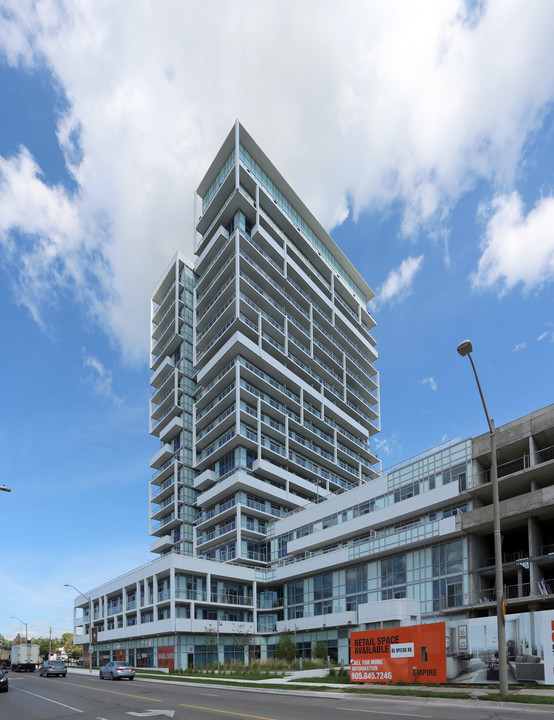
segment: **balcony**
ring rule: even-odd
[[[171,513],[171,514],[161,520],[157,523],[152,523],[151,535],[156,535],[167,534],[168,531],[178,526],[182,522],[182,518],[178,515],[176,517],[175,513]]]
[[[219,527],[212,531],[201,533],[199,532],[197,536],[197,547],[199,548],[204,545],[220,539],[236,530],[236,523],[234,520],[221,527]]]
[[[175,366],[173,360],[170,356],[167,356],[152,376],[150,380],[150,385],[157,391],[166,380],[171,373]]]
[[[207,592],[200,590],[193,590],[189,589],[177,588],[175,591],[175,600],[198,601],[205,602],[207,598]]]
[[[538,580],[536,592],[532,592],[530,582],[524,582],[504,586],[504,593],[507,609],[513,612],[527,610],[531,602],[541,606],[550,607],[554,594],[554,577]],[[468,606],[474,609],[481,609],[487,614],[496,607],[496,590],[492,587],[487,589],[483,589],[469,594],[465,593],[440,598],[440,611],[450,611],[456,608],[466,611]]]
[[[151,399],[152,405],[160,406],[174,388],[178,374],[173,366],[171,361],[170,371],[160,378],[160,381],[157,387],[153,388]]]
[[[164,464],[170,460],[174,453],[173,447],[169,443],[165,443],[151,459],[150,465],[151,467],[159,470]]]
[[[550,461],[554,460],[554,445],[529,454],[525,454],[509,461],[499,464],[497,468],[498,480],[510,475],[534,468]],[[479,484],[486,484],[490,483],[490,469],[486,469],[478,474]]]
[[[168,534],[161,537],[156,540],[150,544],[150,552],[156,553],[160,553],[164,552],[168,550],[174,546],[174,542],[172,536]]]
[[[182,430],[184,426],[182,417],[176,416],[171,419],[165,426],[166,427],[161,427],[161,421],[154,432],[154,435],[159,427],[160,428],[159,437],[161,441],[166,443],[171,441],[174,437],[176,435]]]
[[[169,460],[158,470],[153,474],[152,479],[152,483],[157,484],[161,483],[173,475],[174,468],[175,468],[177,462],[178,467],[182,466],[182,460],[178,456],[174,456]]]
[[[236,499],[232,497],[232,499],[213,508],[204,512],[197,518],[196,525],[199,529],[208,522],[213,521],[213,519],[217,517],[219,522],[228,518],[236,514]]]
[[[174,479],[175,478],[171,477],[165,481],[158,487],[154,485],[152,489],[151,501],[159,504],[167,497],[172,493],[170,492],[165,492],[168,488],[172,488],[173,493],[175,483]]]
[[[108,617],[123,613],[123,605],[124,604],[120,603],[118,605],[110,607],[108,607],[107,614]]]
[[[241,596],[234,594],[210,593],[210,602],[220,605],[235,605],[253,607],[253,597]]]
[[[151,363],[150,368],[154,373],[158,370],[166,356],[170,356],[179,346],[183,339],[183,338],[176,330],[174,334],[169,333],[169,338],[163,346],[161,342],[156,343],[155,347],[153,347],[151,354]]]
[[[152,508],[151,513],[151,519],[153,522],[158,520],[167,512],[167,508],[175,505],[175,497],[171,496],[167,499],[156,509]]]

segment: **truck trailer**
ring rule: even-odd
[[[0,647],[0,669],[6,668],[10,668],[11,658],[11,646],[3,643]]]
[[[29,671],[34,672],[39,662],[39,645],[27,643],[29,644],[21,643],[23,644],[13,644],[11,650],[11,665],[13,671]]]

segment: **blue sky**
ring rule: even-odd
[[[3,549],[0,567],[0,632],[10,638],[27,622],[30,634],[59,634],[71,628],[73,593],[64,582],[86,591],[150,559],[147,514],[149,460],[157,445],[148,435],[149,295],[176,249],[192,255],[193,191],[237,116],[373,287],[377,297],[369,308],[377,321],[382,428],[374,443],[385,468],[450,438],[482,433],[487,429],[469,364],[455,353],[458,342],[470,337],[490,411],[498,425],[553,402],[554,332],[554,5],[550,1],[516,2],[342,2],[197,2],[0,2],[0,299],[3,321],[1,365],[4,397],[0,426],[0,482],[13,490],[0,495]]]

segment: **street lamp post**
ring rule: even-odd
[[[21,624],[25,625],[26,633],[26,644],[28,644],[28,626],[26,622],[15,616],[10,616],[14,619],[18,620]]]
[[[217,650],[216,648],[217,656],[217,669],[218,675],[220,671],[220,667],[219,648],[220,647],[219,632],[220,622],[218,618],[217,623]]]
[[[76,592],[87,600],[89,604],[89,673],[92,673],[92,629],[93,625],[92,610],[92,600],[90,596],[86,596],[73,585],[69,584],[64,584],[65,587],[69,587],[73,588]]]
[[[472,343],[468,339],[458,345],[457,350],[460,355],[469,358],[474,373],[490,432],[491,452],[491,479],[493,499],[494,543],[495,565],[496,603],[498,648],[499,678],[499,689],[500,695],[508,695],[508,673],[506,647],[504,593],[502,559],[502,545],[500,525],[499,491],[498,486],[496,442],[494,420],[490,418],[476,369],[471,354],[473,350]]]

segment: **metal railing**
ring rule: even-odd
[[[515,473],[520,472],[535,465],[539,465],[554,459],[554,446],[551,446],[537,451],[531,454],[524,454],[524,455],[499,465],[497,469],[499,479]],[[479,473],[479,476],[483,483],[490,483],[490,468]]]

